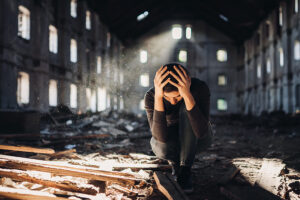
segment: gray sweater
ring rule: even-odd
[[[174,132],[175,130],[177,132],[179,121],[179,109],[181,104],[184,104],[184,99],[180,100],[176,105],[173,105],[163,98],[163,100],[165,111],[158,111],[154,109],[154,99],[155,91],[153,87],[147,91],[144,98],[145,102],[145,107],[149,124],[153,137],[158,140],[162,142],[166,142],[173,139],[175,137]],[[184,106],[191,125],[194,133],[197,138],[203,138],[208,131],[209,112],[210,104],[210,92],[208,87],[206,83],[196,78],[192,78],[190,91],[194,98],[196,103],[194,107],[189,111],[187,111],[185,105]]]

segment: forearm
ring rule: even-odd
[[[194,98],[190,92],[188,95],[187,93],[187,95],[183,97],[186,107],[187,112],[188,111],[192,110],[192,109],[195,105],[196,103],[194,99]]]

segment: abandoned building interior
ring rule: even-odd
[[[0,199],[141,199],[164,199],[251,200],[300,199],[300,11],[299,0],[174,0],[127,0],[0,0]],[[187,194],[183,191],[171,174],[173,167],[168,160],[156,157],[150,146],[151,133],[145,109],[145,95],[154,85],[153,81],[159,68],[168,63],[178,63],[187,69],[191,77],[204,81],[210,90],[209,119],[213,135],[212,143],[208,148],[196,155],[191,169],[194,192]]]

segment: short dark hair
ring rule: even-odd
[[[175,65],[181,72],[183,71],[179,68],[179,64],[187,74],[188,76],[189,74],[189,73],[186,68],[182,65],[177,63],[168,63],[170,64],[166,64],[165,63],[164,68],[166,65],[167,69],[164,73],[168,72],[166,71],[171,71],[175,74],[180,78],[179,74],[178,74],[174,68]],[[178,88],[170,83],[168,83],[164,86],[163,91],[166,92],[178,91]],[[170,74],[166,76],[162,82],[163,82],[169,78],[170,78],[170,80],[176,83],[178,83],[178,81]]]

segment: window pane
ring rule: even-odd
[[[294,59],[296,60],[300,60],[300,43],[297,39],[294,44]]]
[[[97,73],[100,74],[102,70],[102,63],[101,56],[97,56]]]
[[[182,29],[180,25],[173,25],[172,30],[172,35],[173,39],[181,39],[182,35]]]
[[[185,50],[180,50],[179,54],[178,55],[178,60],[181,62],[187,62],[187,51]]]
[[[58,42],[57,29],[52,25],[50,25],[49,28],[49,51],[53,53],[57,53],[57,46]]]
[[[192,31],[192,30],[191,26],[187,26],[186,29],[186,39],[191,39]]]
[[[70,54],[70,60],[71,62],[76,63],[77,61],[77,43],[75,39],[71,39]]]
[[[279,48],[279,52],[280,66],[283,67],[284,65],[284,53],[282,48]]]
[[[144,109],[145,104],[144,103],[144,99],[140,100],[139,106],[140,110],[144,110],[145,108]]]
[[[70,12],[72,17],[76,18],[77,16],[77,0],[71,0],[71,3],[70,8],[71,8]]]
[[[260,78],[261,78],[261,65],[259,63],[257,66],[257,77]]]
[[[226,62],[227,60],[227,51],[225,50],[218,50],[217,53],[217,60],[220,62]]]
[[[24,72],[19,72],[18,75],[17,95],[17,101],[19,105],[24,104],[28,104],[29,102],[29,96],[30,92],[29,87],[30,82],[29,81],[29,74]]]
[[[266,67],[267,69],[266,68],[267,73],[271,73],[271,62],[270,58],[267,59]]]
[[[29,40],[30,38],[30,11],[25,7],[21,5],[17,8],[19,8],[18,21],[18,36],[19,36],[25,39]]]
[[[91,15],[90,11],[86,11],[86,29],[90,30],[91,28]]]
[[[145,73],[141,75],[140,78],[140,85],[144,87],[149,87],[149,74]]]
[[[218,85],[223,86],[227,84],[227,79],[225,75],[219,75],[218,78]]]
[[[71,84],[70,87],[70,107],[73,108],[77,108],[77,86],[75,84]]]
[[[98,97],[98,105],[97,107],[98,111],[102,111],[106,109],[106,89],[104,88],[98,88],[98,95],[97,93]]]
[[[227,101],[223,99],[218,99],[217,102],[217,109],[223,111],[227,110]]]
[[[49,80],[49,105],[52,106],[57,106],[57,93],[58,95],[57,88],[57,81],[53,80]]]
[[[146,63],[147,61],[147,51],[143,50],[141,50],[140,53],[140,62],[142,63]]]

